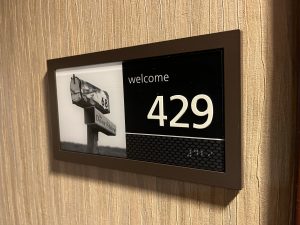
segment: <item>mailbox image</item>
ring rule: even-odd
[[[99,110],[104,114],[106,114],[110,112],[109,105],[109,96],[107,92],[100,89],[89,83],[85,81],[81,80],[77,77],[76,78],[75,73],[71,79],[70,86],[71,95],[73,104],[75,104],[79,106],[84,108],[92,106],[96,107]]]
[[[59,111],[61,147],[66,150],[92,154],[104,155],[122,157],[126,157],[126,147],[123,91],[122,64],[111,64],[94,65],[90,67],[86,67],[68,68],[56,71],[57,80],[57,86]]]

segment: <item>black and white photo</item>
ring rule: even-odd
[[[122,68],[122,63],[111,63],[88,66],[60,69],[56,71],[56,82],[59,117],[59,127],[61,144],[61,148],[66,150],[105,155],[112,156],[126,157],[126,149],[125,126]]]

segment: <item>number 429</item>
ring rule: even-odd
[[[213,117],[214,110],[213,109],[213,105],[212,101],[210,97],[204,94],[199,94],[194,97],[191,102],[191,108],[193,113],[198,116],[207,116],[207,120],[203,123],[201,124],[193,123],[193,128],[198,129],[203,129],[207,127],[211,124]],[[154,119],[159,121],[159,126],[164,126],[164,120],[168,120],[166,115],[164,115],[164,96],[157,96],[149,112],[148,111],[147,119]],[[170,120],[170,127],[190,128],[189,127],[189,123],[176,122],[183,116],[183,115],[186,111],[188,108],[188,101],[186,97],[182,95],[174,95],[170,97],[170,101],[176,100],[180,100],[182,103],[182,107],[181,109],[174,118]],[[207,106],[206,110],[202,111],[201,111],[197,108],[197,104],[200,99],[206,100]],[[158,107],[158,115],[153,114],[157,105]]]

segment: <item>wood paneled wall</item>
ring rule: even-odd
[[[293,70],[293,0],[113,0],[1,0],[0,5],[0,225],[20,225],[24,224],[45,225],[97,225],[132,225],[136,224],[153,225],[252,225],[257,224],[284,225],[291,224],[293,219],[295,148],[295,115],[296,103],[295,76]],[[240,192],[212,187],[68,163],[54,161],[52,157],[47,87],[46,72],[46,59],[54,58],[166,40],[222,31],[240,28],[242,32],[243,120],[244,189]]]

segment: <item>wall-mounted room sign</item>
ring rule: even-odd
[[[48,71],[50,88],[53,134],[56,159],[65,160],[134,172],[232,188],[241,189],[241,106],[240,75],[240,32],[236,30],[220,33],[181,39],[76,56],[48,60]]]

